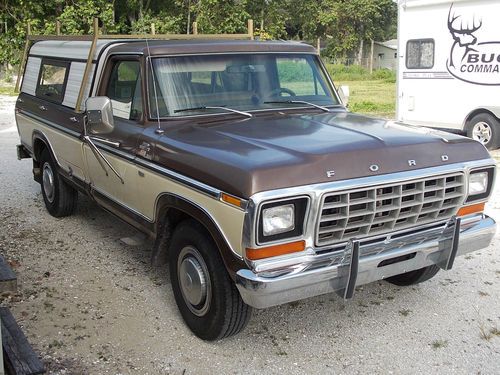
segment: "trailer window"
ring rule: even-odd
[[[409,69],[431,69],[434,65],[434,56],[435,44],[433,39],[419,39],[417,40],[410,40],[407,42],[406,55],[406,67]]]
[[[39,77],[36,90],[36,96],[56,103],[62,103],[64,96],[69,67],[69,62],[57,61],[42,61]]]

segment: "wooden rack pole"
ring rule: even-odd
[[[196,21],[192,23],[192,34],[194,35],[198,35],[198,26]]]
[[[86,90],[88,84],[88,80],[90,73],[92,69],[93,62],[93,58],[99,36],[99,29],[98,18],[94,18],[93,25],[93,37],[88,56],[83,77],[75,107],[76,112],[83,112],[81,107],[83,99],[83,96]]]
[[[249,19],[247,24],[248,32],[248,33],[250,40],[254,40],[254,24],[252,19]]]
[[[17,77],[16,81],[15,90],[16,93],[19,93],[20,87],[21,78],[24,72],[26,62],[29,49],[30,45],[30,42],[29,37],[31,33],[31,27],[29,22],[27,25],[27,32],[25,46],[22,59],[20,63]]]
[[[58,20],[56,20],[56,35],[60,36],[61,34],[61,22]]]
[[[155,23],[152,23],[151,26],[151,34],[154,35],[156,34],[155,25]]]

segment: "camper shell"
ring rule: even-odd
[[[74,211],[78,194],[85,194],[112,213],[154,239],[153,263],[164,266],[167,261],[174,295],[184,321],[197,336],[210,341],[240,332],[249,320],[252,308],[264,308],[334,291],[344,298],[352,298],[356,286],[383,279],[404,286],[428,280],[441,269],[451,270],[455,257],[488,246],[495,232],[495,221],[482,212],[491,193],[495,174],[495,163],[481,144],[461,136],[348,113],[313,47],[296,42],[239,40],[195,35],[170,37],[94,37],[87,40],[40,40],[26,47],[26,67],[16,107],[16,119],[21,142],[17,155],[32,158],[34,179],[40,183],[45,206],[54,217],[67,216]]]
[[[500,42],[498,38],[500,27],[497,19],[500,12],[500,3],[489,1],[456,0],[452,1],[399,0],[398,25],[398,52],[399,56],[398,73],[397,120],[410,124],[444,129],[466,135],[482,143],[489,149],[500,148]],[[425,28],[421,21],[425,19]]]

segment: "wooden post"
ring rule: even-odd
[[[154,35],[156,34],[155,25],[155,23],[152,23],[151,26],[151,34]]]
[[[321,40],[318,36],[317,41],[317,52],[319,56],[321,52]]]
[[[374,50],[374,41],[372,38],[371,43],[371,49],[370,56],[369,69],[371,75],[373,72],[373,68]]]
[[[56,35],[59,35],[57,36],[61,35],[61,22],[58,20],[56,20]]]
[[[31,29],[30,24],[29,22],[27,25],[27,32],[25,46],[22,59],[19,66],[18,75],[16,81],[15,92],[18,93],[20,89],[21,76],[23,75],[24,70],[30,45],[29,37],[31,33]]]
[[[198,31],[197,22],[195,22],[197,21],[193,22],[192,27],[192,31],[193,35],[198,35]]]
[[[190,35],[191,18],[191,2],[192,1],[188,0],[188,7],[187,22],[187,26],[186,34]]]
[[[247,24],[248,34],[250,39],[253,40],[254,40],[254,24],[252,19],[249,19]]]
[[[77,100],[75,107],[76,112],[82,112],[81,106],[82,104],[83,98],[87,85],[88,78],[90,74],[92,68],[93,62],[92,64],[94,54],[96,47],[97,42],[99,35],[99,31],[98,18],[94,18],[93,25],[93,37],[89,51],[84,73]]]

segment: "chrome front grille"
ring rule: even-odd
[[[316,229],[316,246],[323,246],[346,241],[352,238],[360,238],[387,233],[395,230],[399,230],[422,224],[448,219],[456,213],[463,202],[465,197],[465,176],[461,173],[438,176],[392,184],[323,194]]]

